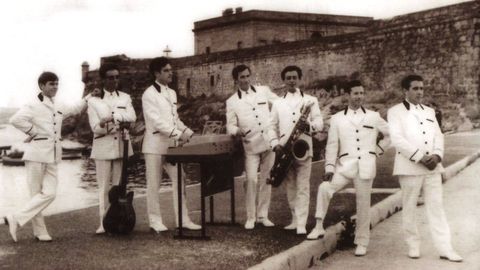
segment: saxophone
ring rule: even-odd
[[[301,109],[301,114],[299,119],[292,131],[287,141],[283,147],[284,151],[280,154],[276,153],[275,162],[270,172],[270,177],[266,182],[274,187],[278,187],[284,180],[295,159],[298,160],[304,160],[308,158],[308,152],[311,147],[305,137],[310,137],[309,130],[310,126],[307,122],[307,118],[311,110],[312,103],[307,106],[303,105]]]

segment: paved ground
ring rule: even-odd
[[[469,269],[476,270],[480,269],[480,231],[479,227],[480,221],[480,180],[480,159],[450,180],[444,186],[444,203],[447,216],[451,228],[453,245],[465,261],[461,263],[454,263],[439,259],[438,253],[433,246],[425,214],[424,207],[419,207],[418,213],[419,229],[422,236],[421,253],[421,259],[413,260],[407,257],[407,248],[401,232],[401,211],[373,228],[370,245],[367,256],[361,258],[353,256],[353,250],[338,251],[311,269],[334,270],[354,269],[359,270],[384,269],[394,270],[415,269],[421,270],[428,269],[444,270],[455,269]]]
[[[93,234],[98,222],[96,207],[50,216],[46,220],[55,242],[47,244],[33,242],[30,225],[19,231],[19,243],[13,244],[4,225],[0,230],[0,269],[122,269],[134,267],[138,269],[244,269],[262,261],[266,258],[300,243],[305,239],[286,232],[280,228],[289,222],[290,217],[284,191],[276,188],[272,196],[271,219],[280,226],[271,229],[259,228],[253,231],[246,231],[241,226],[231,227],[208,227],[208,234],[212,236],[212,240],[206,242],[174,240],[172,231],[159,235],[149,234],[145,210],[145,198],[135,199],[135,208],[137,212],[137,224],[134,234],[124,238],[98,237]],[[447,137],[447,156],[444,163],[450,164],[466,155],[471,154],[480,148],[480,131],[471,133],[457,134]],[[397,187],[396,181],[390,177],[392,157],[381,159],[379,166],[383,168],[376,187]],[[312,195],[308,230],[313,224],[313,210],[315,206],[315,194],[323,172],[323,165],[319,163],[313,167],[311,183]],[[173,228],[171,194],[163,195],[161,204],[166,226]],[[221,195],[216,204],[216,213],[219,221],[227,221],[229,216],[228,205],[228,196]],[[190,206],[194,220],[199,221],[198,187],[193,187],[189,190]],[[238,221],[243,223],[245,215],[243,200],[244,196],[241,181],[237,181],[237,213]],[[330,213],[353,210],[352,203],[340,203],[338,208],[331,207]],[[351,194],[336,197],[347,197],[344,201],[351,201]],[[395,255],[402,256],[402,252],[396,252]],[[348,255],[336,260],[343,260]],[[351,265],[341,269],[349,269]],[[374,244],[376,239],[371,239]],[[358,264],[359,260],[353,263]]]

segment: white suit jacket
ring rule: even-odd
[[[376,112],[361,107],[356,113],[348,108],[333,115],[331,119],[326,148],[326,152],[325,171],[339,173],[350,179],[356,178],[358,175],[360,179],[373,179],[376,175],[376,159],[378,155],[382,155],[389,144],[389,132],[387,122]],[[384,136],[377,146],[377,138],[380,131]]]
[[[24,106],[11,117],[10,122],[13,126],[30,136],[35,138],[27,145],[23,156],[23,160],[47,163],[52,163],[59,162],[62,158],[61,134],[61,130],[63,119],[71,115],[80,113],[86,106],[86,101],[83,99],[75,105],[66,106],[52,102],[49,98],[45,97],[41,93],[31,102]]]
[[[121,133],[119,129],[119,122],[136,122],[136,115],[129,95],[120,91],[114,91],[110,93],[104,90],[105,94],[103,98],[95,97],[90,98],[88,102],[88,113],[90,126],[94,134],[92,146],[91,158],[102,160],[109,160],[121,158],[123,155],[123,143]],[[100,121],[111,115],[113,116],[113,122],[106,123],[103,129],[100,125]],[[129,147],[129,156],[133,155],[132,145],[130,140]]]
[[[432,172],[419,162],[424,155],[429,155],[436,154],[443,159],[444,147],[444,138],[436,119],[434,110],[424,105],[419,104],[417,109],[411,104],[405,101],[394,106],[388,110],[388,121],[392,143],[396,150],[394,169],[393,175],[423,175],[443,172],[444,169],[440,162]]]
[[[317,98],[303,93],[303,92],[298,89],[294,94],[287,92],[283,97],[276,100],[273,103],[270,116],[271,125],[272,129],[270,129],[270,138],[276,138],[271,141],[271,146],[274,147],[278,144],[283,145],[287,142],[293,129],[300,117],[300,111],[303,105],[313,103],[310,113],[307,119],[310,125],[310,133],[320,132],[323,128],[323,119],[319,107]],[[310,146],[308,155],[313,157],[312,140],[311,136],[308,136],[307,142]]]
[[[269,104],[271,105],[274,100],[278,99],[278,96],[272,92],[267,86],[251,86],[248,91],[248,95],[244,92],[239,90],[226,101],[226,111],[227,133],[231,135],[241,135],[244,149],[247,154],[257,154],[271,149],[270,140],[274,138],[269,138],[270,114]]]
[[[168,87],[155,82],[153,85],[147,88],[142,96],[142,100],[143,112],[145,120],[145,133],[143,141],[142,150],[143,153],[156,154],[165,154],[169,146],[176,146],[183,132],[190,130],[179,118],[177,111],[177,99],[176,92]]]

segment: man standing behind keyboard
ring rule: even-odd
[[[167,152],[168,147],[173,146],[180,146],[187,142],[194,132],[184,124],[180,119],[177,112],[177,96],[175,91],[167,86],[172,80],[173,72],[168,58],[164,57],[153,58],[149,66],[150,73],[154,76],[155,80],[151,86],[147,88],[142,96],[142,100],[143,112],[145,120],[145,133],[142,148],[145,158],[147,185],[147,209],[150,228],[157,233],[168,230],[163,223],[160,208],[159,184],[162,180],[162,174],[164,168],[172,182],[175,217],[175,221],[178,227],[178,195],[176,191],[178,182],[176,166],[166,162],[164,156]],[[186,200],[186,196],[182,196],[182,227],[191,230],[200,230],[202,227],[194,223],[189,218]],[[186,188],[181,188],[184,192]]]

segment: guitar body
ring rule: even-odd
[[[133,191],[126,193],[126,188],[128,180],[127,170],[128,164],[128,147],[129,143],[128,132],[125,128],[122,133],[123,137],[123,143],[124,147],[123,152],[123,160],[121,178],[119,185],[113,186],[110,190],[108,195],[110,206],[105,215],[102,222],[106,232],[113,234],[129,234],[134,228],[136,221],[135,211],[133,207],[133,199],[134,195]]]
[[[119,191],[119,186],[114,186],[109,192],[109,196],[110,206],[103,220],[103,225],[106,232],[114,234],[129,234],[134,228],[136,222],[136,218],[135,211],[133,207],[133,197],[134,193],[130,192],[123,197]]]

